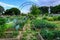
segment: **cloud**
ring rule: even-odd
[[[32,2],[33,2],[39,5],[40,6],[53,6],[60,5],[60,0],[26,0]],[[21,11],[25,13],[29,12],[29,9],[28,11],[26,6],[25,8]],[[26,11],[25,9],[26,7]]]
[[[40,6],[51,6],[49,5],[54,6],[55,6],[60,4],[60,0],[29,0],[33,2],[34,2]]]
[[[30,9],[31,5],[29,5],[22,8],[24,9],[21,9],[21,12],[26,14],[26,13],[30,12]]]
[[[18,6],[8,4],[1,2],[0,1],[0,5],[4,7],[16,7]]]
[[[60,5],[60,0],[57,1],[53,3],[54,7],[56,5]]]

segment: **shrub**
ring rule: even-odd
[[[60,31],[54,30],[53,31],[50,31],[45,29],[40,31],[40,33],[44,39],[51,40],[55,39],[55,40],[58,40],[57,38],[59,37],[60,38]],[[60,40],[60,39],[59,40]]]
[[[60,20],[60,16],[55,16],[52,18],[56,21]]]
[[[60,39],[60,31],[54,31],[55,38],[59,37]]]
[[[52,31],[46,30],[41,30],[41,32],[40,33],[45,40],[53,40],[54,38],[54,33]]]
[[[7,18],[0,17],[0,39],[2,36],[3,38],[5,34],[4,33],[6,30],[5,23],[7,22]]]
[[[34,16],[30,14],[28,14],[28,17],[30,20],[35,19],[35,16]]]
[[[6,29],[11,28],[12,28],[16,25],[15,24],[14,22],[8,22],[10,23],[5,23],[4,26]]]
[[[0,17],[0,25],[4,25],[6,21],[6,18],[4,18]]]
[[[6,19],[1,17],[0,18],[0,37],[2,37],[4,35],[5,29],[4,25],[6,21]]]
[[[53,17],[43,17],[44,20],[53,21],[54,21]]]
[[[4,26],[0,25],[0,38],[4,36],[4,30],[5,32],[4,28],[5,30]]]
[[[42,19],[46,20],[47,18],[45,15]]]
[[[58,20],[60,20],[60,16],[58,16]]]
[[[32,26],[39,29],[42,28],[55,28],[57,26],[54,24],[50,23],[45,20],[33,20],[31,23]]]
[[[45,16],[48,16],[49,13],[45,13]]]
[[[59,19],[57,18],[59,17],[55,16],[53,17],[54,21],[57,21]]]
[[[48,17],[47,20],[50,21],[54,21],[53,17]]]

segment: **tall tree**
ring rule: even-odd
[[[42,14],[48,13],[48,7],[44,6],[38,8],[42,11]]]
[[[4,11],[4,9],[1,5],[0,8],[0,16]]]
[[[20,10],[16,8],[10,8],[12,9],[7,9],[5,12],[6,15],[20,15]]]
[[[60,5],[57,5],[57,6],[50,8],[52,9],[52,13],[57,13],[55,14],[60,13]]]
[[[33,6],[30,8],[30,13],[34,15],[38,15],[42,12],[37,8],[40,8],[35,5],[31,5]]]

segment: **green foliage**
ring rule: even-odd
[[[40,33],[45,40],[53,40],[54,38],[54,33],[51,31],[44,29],[46,30],[41,30],[41,32]]]
[[[4,18],[0,17],[0,25],[4,25],[6,21],[6,18]]]
[[[42,29],[40,32],[40,33],[45,40],[51,40],[55,39],[55,40],[59,37],[60,39],[60,31],[56,30],[51,31],[46,29]]]
[[[49,14],[50,13],[45,13],[45,16],[48,16]]]
[[[59,5],[52,7],[51,5],[50,9],[51,7],[51,13],[57,14],[60,13],[60,5]],[[42,6],[44,7],[39,7],[39,8],[42,12],[42,14],[48,13],[48,8],[50,7]]]
[[[53,17],[48,17],[47,20],[50,21],[54,21]]]
[[[39,29],[42,28],[55,28],[57,26],[54,24],[50,23],[45,20],[33,20],[31,23],[32,26]]]
[[[5,11],[5,15],[20,15],[20,10],[16,8],[10,8],[12,9],[8,9]]]
[[[46,20],[48,18],[45,16],[41,19]]]
[[[42,12],[42,14],[48,13],[48,7],[44,6],[43,7],[39,7],[39,8]]]
[[[0,8],[0,13],[3,13],[4,9],[1,5]]]
[[[58,19],[58,17],[57,16],[53,16],[54,21],[57,21]]]
[[[55,37],[54,35],[55,38],[59,37],[60,39],[60,31],[54,31],[54,32]]]
[[[22,40],[37,40],[37,32],[32,30],[25,30],[27,31],[23,32],[23,36]]]
[[[60,16],[53,16],[54,21],[59,21],[60,20]]]
[[[54,19],[55,18],[51,17],[46,16],[48,17],[44,16],[42,19],[50,21],[54,21]]]
[[[4,34],[6,28],[5,28],[4,24],[6,23],[6,19],[5,18],[1,18],[0,16],[0,36],[1,38]]]
[[[44,16],[42,19],[50,21],[59,21],[60,20],[60,16],[55,16],[51,17],[47,16]]]
[[[17,18],[17,20],[18,18],[17,23],[20,27],[21,30],[25,24],[27,21],[27,20],[26,16],[22,16],[22,17]]]
[[[60,11],[60,5],[58,5],[54,7],[51,7],[51,12],[55,14],[58,14]]]
[[[7,23],[6,24],[5,22],[4,27],[6,27],[6,29],[11,28],[15,26],[15,23],[11,22]]]
[[[60,20],[60,16],[58,16],[58,20]]]
[[[28,14],[28,17],[30,20],[35,19],[35,16],[31,14]]]
[[[36,5],[32,5],[32,7],[30,9],[30,13],[34,15],[39,15],[41,12]]]

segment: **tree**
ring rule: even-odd
[[[13,15],[12,11],[9,9],[7,9],[4,14],[7,15]]]
[[[42,12],[37,8],[40,8],[35,5],[31,5],[33,6],[30,8],[30,13],[34,15],[38,15]]]
[[[56,14],[60,12],[60,5],[56,6],[51,8],[52,12],[51,10],[52,13],[56,13]]]
[[[44,6],[43,7],[39,7],[39,8],[42,12],[42,14],[48,13],[48,7]]]
[[[0,16],[4,11],[4,9],[1,5],[0,8]]]
[[[12,9],[8,9],[5,11],[5,15],[20,15],[20,10],[16,8],[10,8]]]

